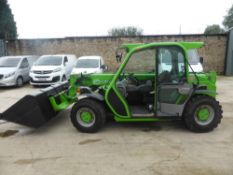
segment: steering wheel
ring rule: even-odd
[[[125,72],[124,71],[120,74],[119,79],[119,81],[121,81],[126,78]]]
[[[132,76],[135,74],[131,73],[127,76],[127,79],[131,81],[134,85],[138,86],[139,85],[139,81],[136,77]]]

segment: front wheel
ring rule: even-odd
[[[106,116],[104,108],[102,104],[94,100],[90,99],[84,99],[79,101],[73,106],[70,116],[72,124],[75,128],[82,132],[88,133],[92,133],[96,132],[103,127],[103,126],[105,122]]]
[[[196,96],[191,99],[186,106],[186,108],[184,114],[184,118],[187,128],[194,132],[208,132],[216,128],[221,121],[222,117],[222,111],[221,106],[220,106],[218,101],[217,101],[213,98],[206,96]]]
[[[23,78],[22,77],[18,77],[16,80],[16,86],[19,87],[23,86]]]

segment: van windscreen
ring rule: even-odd
[[[98,68],[99,66],[99,60],[97,59],[78,59],[76,66],[76,68]]]
[[[36,62],[35,65],[44,66],[44,65],[47,66],[54,66],[61,65],[62,63],[62,57],[58,56],[42,56],[44,57],[40,57]]]
[[[196,65],[200,62],[200,58],[196,49],[192,49],[188,51],[188,58],[190,65]]]
[[[18,64],[20,60],[20,58],[1,58],[0,61],[0,67],[17,67]]]

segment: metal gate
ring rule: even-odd
[[[4,40],[0,40],[0,56],[5,56],[6,52],[5,51],[5,47]]]
[[[233,76],[233,28],[231,28],[230,30],[229,28],[228,39],[227,50],[225,64],[225,75],[229,76]]]

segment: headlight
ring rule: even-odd
[[[56,68],[58,69],[54,69],[53,72],[58,72],[62,70],[61,68]]]
[[[14,75],[16,73],[14,72],[7,74],[4,76],[5,79],[10,77]]]

